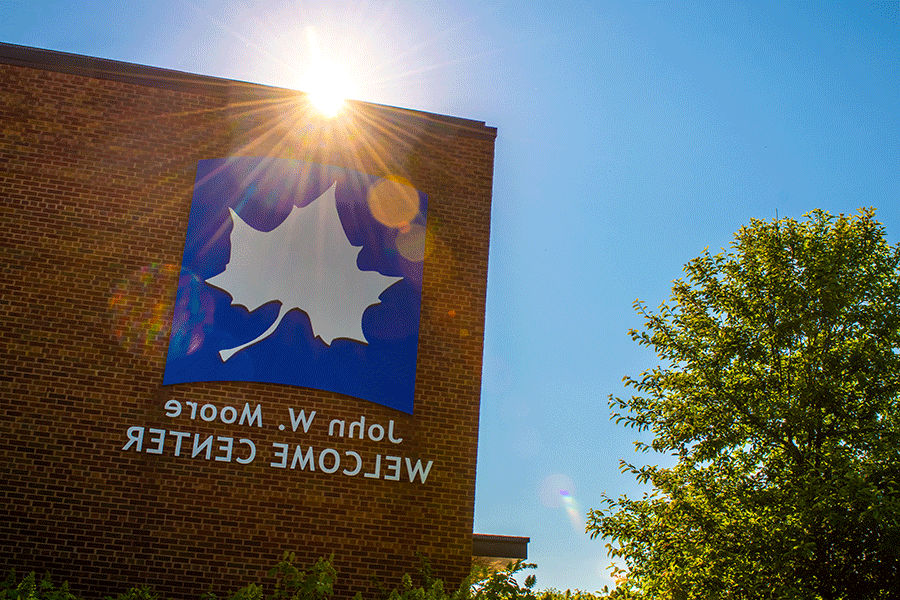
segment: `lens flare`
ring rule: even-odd
[[[170,350],[185,355],[190,355],[201,347],[205,338],[207,328],[211,326],[214,320],[214,303],[211,297],[207,292],[205,284],[195,275],[187,273],[182,273],[178,285],[179,289],[185,290],[177,300],[177,308],[175,312],[180,318],[173,322]]]
[[[174,279],[178,271],[178,267],[170,264],[158,264],[154,263],[132,273],[112,288],[108,304],[111,314],[113,336],[122,348],[136,355],[149,355],[157,351],[163,352],[168,336],[165,326],[172,309],[171,291],[174,287]]]
[[[411,230],[411,223],[420,212],[420,199],[417,191],[406,179],[398,177],[390,177],[379,181],[369,188],[367,201],[372,215],[380,222],[386,226],[398,229],[403,233]]]
[[[571,524],[574,530],[580,532],[584,532],[585,524],[584,515],[578,503],[569,490],[560,490],[559,492],[562,498],[562,503]]]
[[[400,231],[397,235],[395,243],[398,252],[406,259],[413,262],[419,262],[423,261],[426,255],[426,231],[424,227],[417,223],[413,223],[407,226],[406,231]]]
[[[585,525],[585,516],[575,497],[575,484],[569,477],[563,474],[551,474],[542,481],[540,493],[542,503],[549,508],[563,508],[574,531],[583,534]]]

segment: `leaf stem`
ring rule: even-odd
[[[233,348],[221,350],[219,354],[223,362],[225,362],[238,352],[248,347],[257,343],[270,336],[277,328],[285,314],[290,311],[285,310],[285,305],[282,303],[277,317],[273,324],[264,332],[256,338],[250,341]]]

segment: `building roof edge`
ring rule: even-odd
[[[146,86],[227,98],[233,97],[236,89],[241,93],[249,95],[287,95],[306,94],[301,91],[277,87],[126,62],[0,42],[0,64],[5,64]],[[382,117],[397,121],[409,119],[426,120],[465,131],[474,136],[489,139],[496,138],[497,129],[486,125],[484,121],[480,121],[357,100],[348,100],[349,104],[360,109],[377,111]]]

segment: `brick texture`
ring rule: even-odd
[[[303,567],[334,552],[339,596],[374,595],[373,580],[394,587],[404,572],[415,572],[420,551],[447,582],[455,586],[469,570],[471,549],[494,139],[495,130],[482,123],[354,102],[340,118],[326,122],[310,111],[301,93],[4,45],[0,50],[0,549],[0,567],[49,572],[89,598],[119,592],[133,584],[148,583],[167,596],[195,599],[203,591],[225,592],[261,580],[284,551],[295,551]],[[414,416],[334,393],[277,385],[232,382],[161,386],[175,294],[197,161],[236,155],[293,158],[343,166],[376,175],[401,175],[430,197]],[[434,461],[425,483],[270,467],[274,442],[359,452],[368,471],[375,454]],[[249,464],[219,461],[212,457],[124,451],[129,426],[235,438],[253,437],[259,456]],[[164,405],[171,400],[226,406],[260,405],[264,424],[250,432],[236,424],[166,416]],[[368,424],[393,422],[403,444],[327,436],[330,420],[356,421],[364,415]],[[289,408],[318,413],[309,433],[278,430]]]

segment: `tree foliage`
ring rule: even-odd
[[[402,575],[400,586],[392,589],[382,586],[376,597],[382,600],[603,600],[604,595],[568,590],[561,592],[554,589],[535,591],[535,575],[525,575],[524,571],[535,569],[536,565],[519,560],[510,562],[503,568],[490,568],[474,564],[468,577],[461,582],[458,588],[446,590],[442,580],[433,576],[429,562],[420,554],[421,564],[418,575],[422,585],[415,585],[409,573]],[[269,577],[275,579],[274,587],[251,583],[224,596],[209,592],[202,594],[199,600],[332,600],[337,573],[332,557],[321,558],[307,571],[297,567],[295,553],[285,552],[280,560],[269,572]],[[39,580],[33,571],[19,581],[13,569],[4,581],[0,581],[0,600],[84,600],[71,592],[67,583],[58,588],[52,583],[49,573]],[[113,597],[107,596],[103,600],[166,600],[148,585],[137,585]],[[362,600],[362,593],[357,593],[353,600]],[[518,578],[524,578],[520,585]]]
[[[652,442],[637,447],[674,456],[672,467],[621,465],[653,490],[639,499],[603,497],[603,506],[589,513],[588,532],[607,539],[611,556],[623,562],[622,582],[612,597],[683,598],[900,598],[900,247],[889,245],[872,208],[853,216],[833,216],[819,209],[797,220],[754,221],[736,234],[730,250],[711,255],[708,250],[685,266],[685,277],[674,282],[671,299],[653,312],[638,300],[634,307],[644,318],[644,329],[629,331],[635,342],[654,349],[661,364],[623,382],[635,392],[628,398],[609,397],[615,421],[652,435]]]

